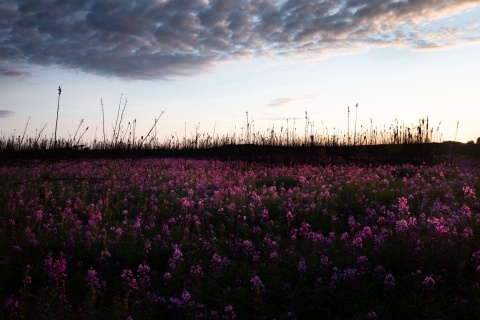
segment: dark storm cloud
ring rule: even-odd
[[[11,110],[0,110],[0,118],[5,118],[13,115],[15,112]]]
[[[0,5],[0,67],[3,61],[40,65],[55,65],[101,75],[130,79],[155,79],[198,74],[222,62],[249,57],[284,55],[314,58],[344,50],[353,50],[367,46],[402,46],[414,49],[432,49],[455,45],[478,39],[478,26],[465,27],[463,33],[448,37],[436,37],[435,31],[427,28],[424,23],[460,12],[470,7],[478,6],[478,1],[464,0],[343,0],[147,0],[143,1],[129,0],[32,0],[16,1],[4,0]],[[17,75],[14,70],[6,71],[0,71],[2,75]]]

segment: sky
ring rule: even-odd
[[[12,1],[0,0],[0,133],[3,137],[23,135],[35,136],[45,126],[43,134],[50,136],[54,133],[60,86],[61,90],[57,137],[73,137],[82,119],[81,133],[88,127],[84,139],[102,139],[103,114],[107,139],[111,138],[119,107],[125,108],[122,124],[125,130],[129,122],[137,121],[137,135],[146,135],[160,114],[156,129],[158,140],[174,136],[190,138],[196,133],[224,136],[239,135],[248,118],[259,132],[276,131],[297,128],[297,132],[305,132],[305,112],[315,133],[347,132],[349,107],[351,129],[357,116],[357,130],[373,127],[387,128],[396,121],[407,126],[416,126],[420,119],[429,119],[430,129],[440,127],[436,139],[466,142],[480,137],[480,91],[477,86],[480,75],[480,2],[464,0],[168,0],[53,0]]]

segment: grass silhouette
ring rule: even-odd
[[[174,134],[159,140],[156,134],[156,127],[165,110],[155,120],[153,125],[145,135],[139,138],[135,120],[123,129],[124,114],[127,104],[127,98],[122,104],[123,94],[120,100],[115,123],[110,139],[106,138],[103,100],[101,100],[102,114],[102,137],[88,141],[83,139],[88,127],[76,138],[80,128],[84,122],[82,118],[73,138],[57,137],[57,129],[61,90],[59,86],[57,113],[54,136],[41,135],[47,124],[33,138],[26,135],[28,121],[22,136],[14,134],[0,137],[0,161],[39,159],[51,159],[53,165],[58,159],[99,158],[105,157],[116,158],[172,157],[205,159],[255,161],[267,162],[273,165],[289,165],[302,163],[315,164],[326,164],[350,162],[369,164],[402,163],[439,163],[447,160],[448,153],[452,163],[454,153],[468,154],[476,157],[479,151],[474,147],[464,148],[463,144],[444,143],[440,131],[441,121],[435,130],[429,124],[429,119],[420,119],[416,125],[399,124],[398,120],[388,127],[384,126],[381,130],[370,121],[370,128],[362,128],[357,132],[357,120],[358,102],[355,108],[355,123],[353,132],[350,131],[350,110],[348,106],[348,124],[346,133],[334,128],[332,133],[322,124],[322,133],[315,131],[314,124],[305,112],[304,136],[299,135],[295,122],[292,129],[287,123],[286,127],[276,131],[273,127],[263,131],[255,131],[255,125],[246,112],[246,121],[240,129],[240,136],[236,132],[220,136],[215,133],[216,124],[212,135],[198,132],[200,122],[188,139],[186,130],[182,141]]]

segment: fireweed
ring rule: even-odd
[[[97,160],[85,162],[61,164],[48,181],[41,175],[51,167],[39,162],[27,166],[0,167],[0,235],[3,240],[0,244],[0,293],[2,318],[105,318],[120,319],[179,318],[202,319],[250,319],[254,317],[269,319],[336,319],[475,318],[480,311],[480,204],[478,198],[480,169],[475,164],[459,162],[455,165],[358,167],[354,165],[275,167],[235,162],[226,163],[188,160],[187,167],[174,163],[167,168],[161,160],[138,160],[132,168],[132,161]]]

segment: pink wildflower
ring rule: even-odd
[[[463,187],[464,195],[465,198],[476,199],[476,195],[474,190],[468,186],[464,186],[466,187]]]
[[[428,276],[424,278],[426,279],[421,283],[426,287],[427,291],[428,290],[432,289],[435,284],[435,280],[431,276]]]

